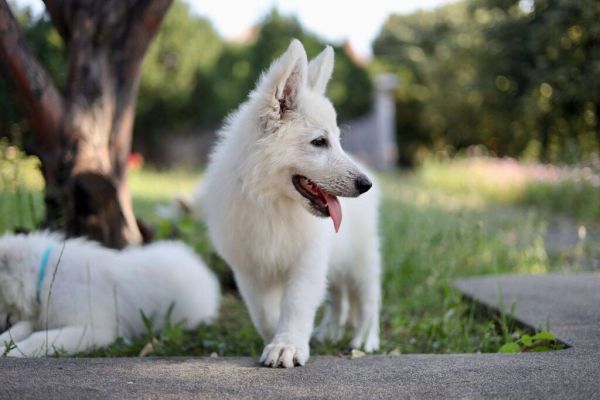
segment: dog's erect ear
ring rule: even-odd
[[[306,87],[307,65],[307,57],[303,45],[295,38],[290,44],[286,52],[276,61],[273,64],[266,75],[266,83],[271,87],[278,105],[280,118],[288,110],[296,109],[299,93]]]
[[[331,46],[327,46],[318,56],[311,60],[308,66],[308,84],[314,91],[320,94],[325,94],[326,89],[333,72],[334,62],[334,52]]]

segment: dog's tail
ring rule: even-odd
[[[172,322],[185,321],[185,327],[190,329],[194,328],[200,323],[209,323],[217,317],[221,300],[221,290],[217,276],[211,271],[198,254],[189,246],[180,241],[172,241],[158,241],[142,247],[131,247],[122,251],[119,255],[133,264],[140,275],[151,282],[156,291],[153,295],[157,298],[169,298],[174,304]]]

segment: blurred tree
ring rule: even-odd
[[[64,52],[63,40],[48,19],[33,17],[30,8],[20,8],[16,5],[11,4],[16,19],[23,30],[26,38],[33,51],[38,57],[40,63],[48,73],[59,89],[64,87],[66,72],[66,58]],[[23,132],[29,129],[22,119],[22,115],[19,111],[10,93],[9,82],[0,78],[0,137],[9,132],[15,141],[21,144]]]
[[[275,9],[264,17],[243,42],[224,43],[207,20],[191,12],[189,6],[181,0],[176,0],[167,14],[155,39],[150,46],[144,61],[141,76],[134,128],[136,142],[146,149],[151,149],[166,132],[172,133],[196,131],[200,128],[213,128],[221,124],[223,118],[245,100],[260,75],[274,59],[284,52],[292,38],[298,38],[303,41],[309,56],[316,56],[326,44],[313,34],[306,32],[295,17],[282,16]],[[367,70],[350,57],[342,46],[335,46],[335,72],[328,88],[328,93],[334,104],[342,121],[361,115],[370,109],[372,86]],[[15,9],[21,26],[41,64],[59,89],[65,88],[67,63],[62,39],[47,18],[34,18],[25,10]],[[0,85],[0,104],[7,104],[0,112],[0,123],[4,134],[20,120],[12,101]],[[21,124],[24,131],[29,130],[26,125]]]
[[[194,120],[198,119],[197,114],[202,113],[205,108],[210,109],[209,103],[199,103],[193,97],[198,94],[198,76],[212,69],[221,53],[224,44],[209,22],[204,18],[191,14],[188,4],[180,0],[176,0],[164,20],[158,34],[149,49],[143,65],[135,126],[136,135],[145,140],[161,131],[178,129]]]
[[[134,0],[126,2],[107,0],[101,2],[46,0],[45,5],[68,53],[67,73],[62,93],[31,51],[24,34],[5,0],[0,1],[0,68],[13,89],[20,109],[30,125],[35,138],[35,151],[40,158],[45,182],[46,226],[54,229],[61,228],[71,235],[86,235],[113,247],[121,247],[129,243],[140,243],[142,238],[133,213],[126,177],[127,159],[129,155],[136,98],[142,59],[170,4],[170,0]]]
[[[471,38],[465,35],[458,40],[457,30],[465,29],[466,11],[464,4],[458,3],[446,6],[431,12],[419,12],[409,15],[393,15],[387,20],[373,45],[374,54],[380,63],[379,68],[387,69],[399,75],[400,85],[397,90],[397,122],[399,157],[400,164],[411,165],[414,161],[414,157],[424,149],[441,149],[449,143],[464,142],[463,132],[459,133],[453,131],[456,124],[465,121],[457,117],[468,116],[459,110],[465,105],[472,75],[468,50],[463,52],[463,46],[471,45]]]
[[[231,44],[226,47],[212,70],[207,70],[199,80],[201,86],[207,90],[197,90],[198,99],[194,103],[205,104],[209,99],[212,107],[211,114],[206,116],[209,121],[217,122],[243,102],[262,72],[269,67],[272,61],[283,53],[293,38],[298,38],[304,44],[309,57],[316,56],[326,44],[313,34],[306,32],[296,18],[281,15],[277,10],[272,10],[250,34],[250,40],[244,43]],[[341,46],[333,46],[335,53],[335,68],[332,80],[328,88],[328,93],[342,120],[361,115],[370,109],[372,84],[366,70],[351,59]]]
[[[600,2],[593,0],[570,1],[566,0],[538,0],[533,3],[533,8],[528,18],[528,26],[530,37],[528,44],[528,52],[533,55],[533,65],[526,94],[526,107],[529,112],[530,121],[540,144],[541,158],[548,160],[554,160],[562,157],[570,161],[577,161],[581,155],[581,149],[600,151]]]
[[[450,146],[455,149],[475,144],[483,144],[499,155],[527,156],[552,161],[578,161],[587,154],[598,153],[600,142],[599,124],[600,86],[600,3],[595,0],[545,0],[529,1],[507,0],[470,0],[449,5],[430,12],[421,12],[405,16],[390,16],[374,44],[374,52],[381,64],[400,75],[402,84],[397,93],[398,107],[398,138],[404,162],[412,162],[419,149],[441,150]]]

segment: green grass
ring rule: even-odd
[[[190,172],[183,169],[172,170],[167,172],[162,172],[152,169],[145,169],[142,171],[134,171],[128,175],[129,185],[132,192],[135,212],[144,218],[154,222],[159,222],[154,213],[157,202],[167,204],[173,197],[180,196],[188,196],[199,182],[200,174]]]
[[[506,337],[498,334],[497,327],[498,321],[477,319],[471,305],[463,302],[459,294],[451,288],[452,279],[461,276],[504,273],[541,273],[556,268],[549,264],[543,241],[542,221],[534,214],[511,209],[494,209],[493,213],[482,203],[469,197],[455,196],[435,190],[414,178],[392,175],[383,178],[385,198],[382,212],[385,270],[383,282],[384,301],[383,314],[383,346],[385,350],[398,349],[403,353],[424,352],[495,352]]]
[[[384,240],[384,303],[382,317],[382,352],[406,353],[425,352],[447,353],[454,352],[493,352],[524,333],[504,316],[481,317],[478,311],[450,287],[452,279],[462,276],[496,273],[541,273],[559,268],[548,259],[544,246],[543,236],[545,224],[541,216],[532,211],[494,207],[492,213],[483,199],[458,193],[454,195],[427,185],[418,177],[394,173],[379,177],[385,193],[382,211],[382,236]],[[208,355],[214,352],[220,355],[259,355],[262,345],[239,298],[231,292],[226,295],[220,318],[214,326],[204,327],[194,332],[179,332],[174,335],[160,333],[152,346],[156,355]],[[231,286],[231,278],[225,265],[215,254],[207,238],[205,226],[185,218],[177,224],[157,220],[149,213],[148,218],[157,224],[159,237],[178,237],[191,244],[219,274],[226,286]],[[155,191],[157,173],[141,171],[133,174],[131,181],[135,204],[169,203],[172,191]],[[128,344],[120,342],[94,355],[123,355],[138,354],[152,341],[150,334]],[[339,344],[313,343],[312,354],[337,354],[346,352],[349,338]],[[196,184],[200,176],[179,171],[172,178],[169,173],[162,176],[170,185],[181,186]]]
[[[548,254],[544,240],[548,214],[544,207],[524,208],[519,206],[521,199],[508,190],[499,197],[493,186],[486,188],[474,172],[450,162],[434,171],[430,165],[414,174],[390,173],[379,176],[384,195],[381,213],[384,264],[382,322],[382,353],[411,353],[496,352],[504,345],[513,342],[523,346],[534,334],[522,331],[505,316],[483,315],[451,288],[452,279],[464,276],[507,273],[541,273],[562,270],[563,261]],[[180,326],[169,324],[160,332],[149,331],[128,343],[121,339],[109,347],[93,352],[93,356],[118,356],[137,355],[141,352],[157,355],[209,355],[213,353],[223,356],[239,355],[258,356],[263,347],[240,298],[232,290],[231,274],[211,247],[204,225],[186,218],[175,224],[157,219],[153,211],[157,204],[168,204],[175,193],[188,193],[200,179],[200,174],[183,171],[163,172],[142,170],[131,173],[130,182],[137,214],[155,225],[158,238],[177,237],[192,245],[218,274],[226,291],[220,316],[216,323],[187,333]],[[12,168],[19,168],[19,179],[5,184],[0,192],[0,206],[11,215],[0,222],[0,229],[5,230],[20,226],[29,227],[42,216],[39,172],[37,177],[31,160],[21,164],[2,162],[0,170],[8,175]],[[341,343],[313,344],[312,354],[339,354],[347,351],[348,337]],[[471,177],[475,183],[465,189],[446,182],[457,177],[446,170],[462,173],[462,179]],[[25,198],[32,198],[34,217],[16,202]]]
[[[44,183],[39,168],[39,159],[32,157],[26,157],[16,148],[0,140],[0,233],[11,230],[16,227],[30,229],[37,227],[43,219],[44,211],[42,192]]]
[[[582,223],[600,223],[600,161],[588,166],[572,167],[562,167],[546,164],[523,163],[509,158],[502,159],[483,156],[461,157],[452,161],[431,159],[427,160],[417,172],[419,181],[449,193],[467,195],[486,203],[518,205],[537,208],[548,213],[560,214],[576,219]]]

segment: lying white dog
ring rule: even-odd
[[[309,344],[316,312],[325,295],[327,278],[329,278],[329,301],[325,317],[317,332],[317,339],[339,339],[347,322],[355,327],[351,346],[371,351],[379,347],[380,263],[377,214],[378,196],[374,189],[357,199],[340,199],[336,197],[356,197],[370,189],[372,184],[361,169],[341,148],[335,110],[324,94],[333,70],[334,52],[329,46],[308,65],[306,53],[301,43],[294,39],[287,51],[263,76],[247,101],[229,118],[209,163],[201,193],[193,197],[203,203],[210,236],[217,250],[234,271],[236,281],[255,325],[267,344],[260,360],[264,365],[289,367],[304,365],[309,356]],[[345,216],[342,224],[342,208]]]
[[[168,309],[172,306],[171,323],[183,322],[185,328],[192,329],[202,322],[208,322],[217,315],[220,301],[220,288],[217,280],[190,248],[178,242],[159,242],[143,247],[131,247],[120,251],[104,248],[93,242],[82,239],[64,239],[59,235],[46,232],[24,235],[6,235],[0,239],[0,317],[0,332],[9,327],[0,337],[0,355],[6,353],[10,356],[42,356],[56,353],[71,354],[109,345],[119,337],[131,338],[146,331],[140,311],[152,319],[155,328],[159,329],[166,320]],[[1,327],[6,323],[12,326]]]

